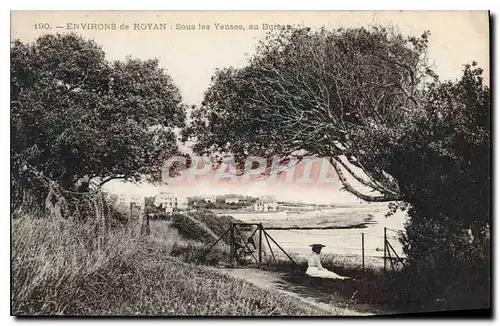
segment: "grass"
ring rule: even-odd
[[[367,264],[367,268],[362,272],[360,261],[360,257],[355,257],[327,254],[322,256],[322,263],[324,267],[341,275],[353,277],[360,282],[344,282],[341,287],[336,281],[325,280],[312,282],[305,273],[307,266],[307,259],[291,253],[292,258],[297,262],[298,267],[285,257],[275,248],[277,259],[273,259],[266,250],[263,254],[263,264],[261,268],[268,271],[284,272],[286,281],[299,286],[305,285],[314,287],[318,290],[345,302],[363,304],[389,306],[391,311],[407,311],[409,306],[416,304],[409,302],[409,296],[399,288],[395,292],[394,287],[401,287],[401,273],[389,271],[385,273],[378,267],[380,263]],[[228,259],[228,246],[224,244],[219,245],[211,250],[207,257],[202,256],[206,253],[207,244],[190,240],[186,241],[173,226],[161,221],[156,224],[152,224],[152,234],[159,233],[168,235],[169,239],[176,239],[172,241],[166,241],[173,256],[181,257],[183,261],[199,264],[219,265]],[[245,263],[240,261],[240,265]]]
[[[198,210],[190,213],[192,217],[203,223],[215,233],[216,235],[221,236],[229,229],[231,222],[242,222],[235,219],[231,216],[226,215],[222,216],[217,215],[211,211],[207,210]],[[229,239],[229,237],[226,238]]]
[[[178,231],[184,238],[210,244],[215,241],[214,237],[205,230],[185,216],[188,215],[193,219],[199,221],[212,231],[218,237],[222,236],[229,229],[232,222],[242,222],[235,219],[231,216],[219,216],[208,210],[197,210],[197,211],[186,213],[172,215],[171,221],[172,221],[171,225],[178,230]],[[228,244],[230,239],[229,233],[221,240],[227,244]]]
[[[62,221],[39,219],[24,214],[12,219],[12,314],[17,315],[162,315],[317,315],[325,314],[324,310],[272,289],[262,289],[240,279],[231,277],[208,265],[220,265],[228,256],[228,245],[223,240],[206,255],[208,246],[214,239],[206,239],[195,232],[190,233],[189,227],[200,228],[196,223],[175,223],[175,218],[170,221],[150,220],[150,235],[140,239],[132,238],[125,228],[118,223],[104,235],[95,223],[68,220]],[[354,277],[356,281],[339,282],[330,280],[312,281],[305,275],[307,261],[297,255],[292,255],[298,266],[284,258],[272,259],[268,252],[264,252],[264,265],[260,268],[283,273],[288,284],[300,287],[311,287],[340,303],[345,302],[354,307],[363,305],[384,306],[380,311],[394,313],[432,311],[457,308],[453,292],[442,294],[447,299],[443,303],[415,301],[416,291],[428,290],[403,270],[384,272],[373,263],[362,273],[359,257],[351,257],[336,255],[324,255],[322,259],[323,266],[339,274]],[[231,218],[198,212],[194,217],[219,235],[224,232]],[[99,237],[105,240],[99,250],[97,245]],[[478,307],[485,306],[480,302],[476,302]],[[466,310],[470,306],[459,306]],[[465,303],[471,301],[464,298]]]
[[[53,221],[24,216],[12,220],[12,314],[17,315],[235,315],[241,316],[256,315],[315,315],[326,313],[316,307],[307,305],[295,298],[274,291],[261,289],[246,282],[220,273],[212,267],[186,263],[170,255],[182,245],[197,245],[186,241],[168,226],[160,226],[148,237],[141,240],[131,238],[124,229],[116,228],[108,232],[101,250],[97,248],[97,229],[95,224],[67,221]]]
[[[407,292],[404,283],[404,278],[401,271],[389,271],[385,272],[379,268],[366,268],[364,274],[357,258],[347,257],[336,255],[326,255],[322,256],[322,266],[340,275],[352,277],[356,281],[343,281],[323,279],[311,279],[305,273],[307,266],[307,259],[295,255],[291,255],[297,264],[296,265],[284,257],[274,258],[267,256],[262,268],[269,271],[280,272],[286,275],[285,279],[292,284],[301,285],[306,284],[315,288],[321,292],[327,293],[335,297],[340,301],[349,302],[355,301],[358,304],[378,306],[392,313],[417,311],[419,306],[417,302],[413,302]]]
[[[355,278],[359,282],[346,282],[340,286],[337,281],[324,280],[312,282],[305,273],[307,266],[307,259],[295,254],[289,253],[298,265],[298,267],[280,253],[278,249],[273,246],[277,259],[273,259],[267,249],[263,253],[263,263],[262,268],[268,271],[285,272],[285,280],[293,284],[312,286],[319,290],[346,302],[355,302],[359,304],[380,305],[390,307],[390,311],[411,311],[413,306],[418,311],[418,302],[414,302],[408,294],[404,285],[404,278],[400,270],[383,272],[380,261],[370,261],[366,256],[366,266],[364,274],[361,265],[361,257],[336,255],[330,254],[322,255],[322,263],[324,267],[339,274]],[[172,255],[180,257],[186,262],[202,264],[218,265],[228,259],[228,245],[222,244],[211,250],[207,258],[203,256],[207,248],[207,243],[191,241],[176,240],[171,249]],[[153,227],[161,229],[170,227],[165,224]],[[163,233],[174,232],[178,225],[173,224],[174,229]],[[207,218],[197,218],[201,220],[210,220],[210,213]],[[244,265],[245,261],[241,261],[239,265]]]
[[[410,294],[416,289],[423,290],[418,284],[418,280],[411,277],[400,265],[396,265],[396,271],[391,271],[389,262],[386,273],[382,268],[383,264],[378,257],[371,262],[370,257],[365,257],[365,272],[363,273],[360,256],[348,256],[329,254],[322,255],[322,263],[324,267],[341,275],[353,277],[356,281],[343,282],[328,280],[311,280],[305,273],[307,266],[307,260],[301,256],[291,253],[292,258],[297,262],[297,266],[277,251],[277,259],[273,259],[266,250],[263,254],[264,263],[260,268],[270,271],[284,273],[284,279],[293,285],[313,287],[320,293],[330,296],[341,302],[357,305],[369,305],[384,313],[432,311],[442,310],[446,308],[437,302],[420,302],[415,295]],[[218,265],[228,258],[228,246],[223,244],[213,249],[207,257],[202,256],[206,251],[207,245],[200,242],[186,241],[175,241],[170,254],[181,257],[185,261],[200,264]],[[244,265],[244,260],[239,265]]]

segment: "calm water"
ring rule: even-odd
[[[323,248],[322,253],[327,254],[352,255],[361,255],[362,243],[362,238],[361,234],[364,233],[364,237],[365,257],[383,257],[384,251],[383,252],[384,227],[388,228],[387,233],[387,237],[389,241],[398,255],[403,256],[402,246],[396,238],[397,232],[392,230],[402,230],[407,216],[401,212],[386,218],[383,211],[378,208],[371,212],[373,219],[363,228],[335,229],[287,230],[266,230],[287,252],[296,254],[305,257],[311,252],[309,245],[315,243],[320,243],[327,246]],[[233,216],[241,220],[256,222],[256,216],[263,214],[234,214]],[[361,208],[350,208],[353,216],[366,213],[366,207]],[[346,208],[335,208],[328,211],[333,217],[336,214],[345,213]],[[270,221],[271,212],[265,217],[266,221]],[[273,243],[273,250],[279,251]],[[298,220],[302,217],[297,216]]]

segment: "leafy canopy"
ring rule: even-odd
[[[426,64],[427,32],[419,38],[407,38],[390,29],[374,27],[369,29],[364,28],[314,31],[308,28],[293,29],[270,34],[259,45],[255,55],[251,57],[247,66],[240,69],[228,68],[217,71],[200,107],[193,112],[193,121],[185,134],[196,139],[195,151],[199,153],[232,153],[240,156],[255,155],[265,156],[278,155],[283,157],[312,155],[329,157],[346,189],[365,200],[382,201],[400,199],[397,184],[376,165],[366,166],[365,153],[356,151],[351,138],[374,125],[395,125],[406,112],[415,108],[418,104],[423,83],[434,75]],[[347,172],[357,182],[376,190],[380,195],[370,196],[357,191],[344,176]]]
[[[14,179],[26,184],[35,182],[27,167],[31,166],[48,178],[55,181],[65,189],[70,189],[78,182],[84,179],[86,184],[95,179],[101,184],[115,178],[138,180],[143,176],[159,176],[159,170],[164,160],[178,151],[174,129],[184,126],[185,112],[179,90],[165,70],[160,67],[158,60],[141,60],[128,58],[122,62],[107,62],[102,48],[93,41],[84,39],[73,34],[63,35],[44,35],[28,45],[14,40],[11,47],[11,137]]]

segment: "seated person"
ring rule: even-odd
[[[326,246],[319,244],[314,244],[310,246],[312,247],[312,252],[308,259],[308,269],[306,270],[306,274],[312,277],[324,278],[335,279],[339,279],[343,280],[350,279],[352,278],[350,277],[341,276],[335,273],[324,268],[321,264],[320,255],[321,249]]]

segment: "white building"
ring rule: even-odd
[[[143,197],[139,195],[128,195],[120,194],[122,195],[118,195],[117,202],[118,205],[124,205],[128,207],[132,203],[137,206],[144,207],[145,202],[144,201],[144,197]]]
[[[216,201],[216,196],[202,196],[201,198],[207,203],[215,203]]]
[[[131,195],[130,198],[130,203],[134,203],[132,204],[143,207],[145,203],[145,201],[144,197],[137,195]]]
[[[187,199],[185,198],[179,198],[175,196],[171,193],[162,192],[156,196],[153,204],[158,207],[162,208],[165,212],[166,213],[170,214],[174,212],[174,210],[181,209],[187,209]]]
[[[265,212],[270,211],[277,211],[278,206],[276,198],[273,196],[265,196],[261,197],[255,202],[254,207],[255,211],[261,211]]]
[[[124,205],[126,206],[129,202],[128,196],[124,195],[118,195],[117,201],[117,205]]]
[[[225,198],[225,203],[228,204],[239,204],[240,202],[240,198],[236,197],[227,197],[229,198]]]

